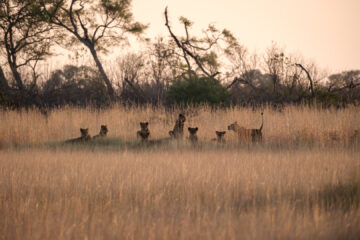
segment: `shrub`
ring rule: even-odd
[[[46,105],[51,107],[55,106],[70,105],[85,106],[89,104],[96,106],[105,106],[108,102],[108,97],[107,90],[102,81],[101,77],[98,73],[97,70],[87,66],[80,66],[66,65],[63,70],[54,71],[48,81],[43,84],[43,100]]]
[[[172,85],[167,92],[167,96],[169,100],[174,102],[178,104],[195,105],[206,103],[210,105],[228,105],[228,100],[230,95],[226,88],[220,84],[220,82],[212,78],[204,77],[200,77],[195,75],[188,78],[184,78],[180,80],[175,81]]]

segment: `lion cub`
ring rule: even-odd
[[[147,141],[150,134],[150,132],[148,128],[148,122],[140,122],[140,124],[141,130],[137,131],[137,137],[141,138],[142,141]]]
[[[100,131],[98,135],[94,136],[93,139],[96,139],[106,137],[108,132],[108,129],[106,125],[101,125]]]
[[[184,115],[180,113],[178,119],[177,119],[174,127],[173,130],[169,131],[169,135],[173,138],[182,138],[183,136],[184,122],[185,124],[186,119]]]
[[[70,139],[65,141],[65,143],[72,143],[85,142],[90,140],[91,138],[90,134],[89,136],[88,128],[85,129],[81,128],[80,127],[81,136],[78,138]]]
[[[215,131],[216,133],[217,138],[213,138],[212,141],[217,141],[219,143],[225,143],[224,135],[226,134],[226,131]]]
[[[198,140],[198,138],[196,134],[198,130],[198,127],[192,128],[193,127],[188,127],[189,135],[188,139],[193,143],[196,143]]]

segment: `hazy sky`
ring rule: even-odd
[[[325,68],[332,72],[354,69],[360,69],[360,0],[133,0],[133,9],[136,20],[150,24],[147,34],[151,37],[159,35],[167,36],[163,14],[165,6],[168,6],[170,20],[177,34],[184,33],[177,26],[179,16],[187,17],[195,23],[195,29],[205,29],[209,23],[213,23],[219,28],[226,28],[230,30],[239,38],[241,43],[248,47],[250,51],[261,52],[274,41],[285,48],[287,52],[298,53],[302,54],[306,59],[315,61],[320,67]]]

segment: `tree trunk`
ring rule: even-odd
[[[17,85],[17,86],[21,92],[24,90],[24,87],[20,74],[17,69],[16,62],[16,57],[14,56],[12,56],[13,59],[10,58],[10,56],[8,56],[8,63],[10,67],[10,69]]]
[[[107,87],[109,96],[110,96],[111,100],[114,100],[115,98],[115,92],[109,79],[105,72],[105,71],[97,55],[97,53],[93,46],[89,46],[90,51],[92,55],[98,69]]]
[[[6,78],[2,69],[0,65],[0,90],[5,92],[5,94],[8,94],[9,89],[10,89]]]
[[[277,90],[278,76],[277,74],[273,74],[272,76],[273,86],[273,93],[276,97],[277,95]]]
[[[313,87],[313,81],[310,74],[305,67],[301,64],[296,63],[295,65],[299,67],[305,72],[310,83],[310,85],[311,97],[313,98],[315,97],[315,93]]]

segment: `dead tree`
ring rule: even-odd
[[[315,97],[315,93],[313,87],[313,81],[309,72],[302,64],[296,63],[295,64],[296,66],[301,68],[306,74],[310,84],[311,97],[313,98]]]

